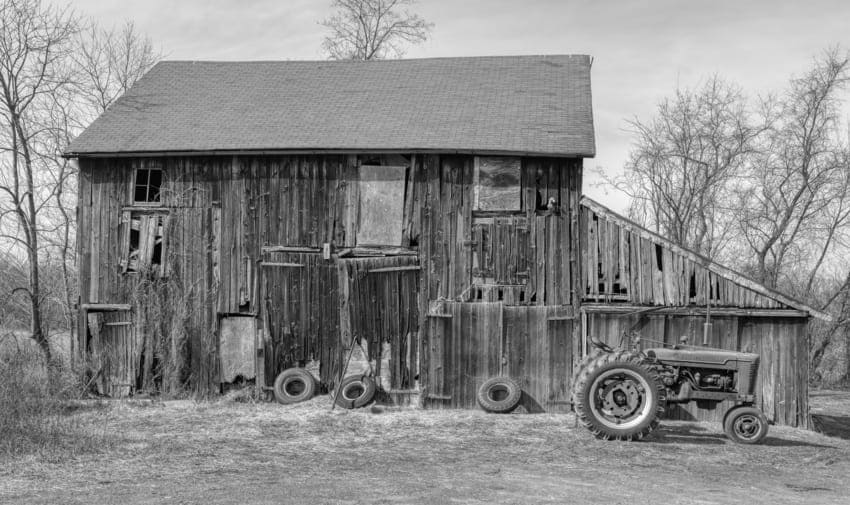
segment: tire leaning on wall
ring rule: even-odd
[[[365,406],[371,402],[374,398],[377,390],[375,380],[371,377],[363,375],[354,375],[346,378],[342,381],[339,387],[340,389],[335,401],[338,406],[349,409],[360,408]]]
[[[482,409],[488,412],[495,413],[508,413],[514,410],[518,405],[521,399],[522,391],[520,385],[515,381],[507,377],[499,377],[492,378],[484,382],[478,390],[477,396],[477,400]]]
[[[282,404],[290,404],[302,402],[310,399],[315,395],[317,387],[315,378],[306,370],[302,368],[289,368],[281,372],[275,380],[273,388],[275,399]]]

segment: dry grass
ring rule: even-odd
[[[34,456],[41,460],[61,460],[82,453],[103,450],[103,429],[67,413],[61,404],[63,400],[79,396],[81,388],[78,378],[66,365],[47,364],[37,347],[25,337],[6,332],[0,341],[0,460],[25,456]]]
[[[114,446],[98,455],[80,455],[61,464],[32,461],[4,467],[0,472],[0,502],[29,503],[200,503],[578,503],[843,503],[850,489],[845,477],[850,470],[850,441],[784,427],[773,427],[766,444],[751,447],[729,443],[714,424],[664,423],[664,429],[649,442],[617,443],[594,441],[584,429],[575,427],[572,415],[490,415],[477,411],[392,411],[376,414],[367,409],[330,411],[330,398],[324,396],[294,406],[227,400],[205,403],[187,401],[155,402],[139,407],[120,402],[103,411],[85,409],[74,414],[83,422],[107,422]]]

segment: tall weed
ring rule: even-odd
[[[29,345],[20,345],[20,339],[10,334],[0,337],[7,342],[0,341],[0,457],[11,457],[34,454],[50,459],[60,459],[80,453],[97,451],[104,446],[106,429],[103,424],[97,422],[96,416],[84,416],[70,411],[65,405],[66,400],[80,397],[82,386],[78,375],[65,366],[47,363],[38,349]],[[15,339],[13,345],[8,342]]]

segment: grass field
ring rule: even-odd
[[[845,503],[850,491],[850,440],[784,427],[773,427],[763,446],[740,446],[727,441],[714,424],[670,422],[648,442],[616,443],[593,440],[583,428],[575,427],[572,415],[490,415],[477,411],[330,411],[327,396],[294,406],[260,403],[175,401],[83,407],[69,414],[104,435],[98,449],[49,458],[33,455],[0,461],[0,503],[31,504],[116,504],[357,503],[603,503],[608,504]],[[826,395],[826,410],[838,416],[850,415],[850,394]]]

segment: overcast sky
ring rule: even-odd
[[[630,137],[624,121],[636,117],[649,118],[657,101],[679,86],[694,86],[706,75],[717,73],[741,85],[752,94],[781,90],[791,75],[805,72],[815,55],[834,44],[850,49],[850,0],[579,0],[422,0],[413,9],[435,25],[431,40],[408,51],[406,58],[458,56],[540,54],[590,54],[594,59],[592,78],[597,157],[585,162],[586,176],[585,192],[621,210],[623,200],[594,187],[593,168],[600,166],[610,172],[620,171],[628,153]],[[321,44],[324,33],[318,21],[330,15],[330,0],[153,0],[131,1],[75,0],[72,5],[78,13],[108,25],[130,19],[160,47],[168,59],[199,60],[257,60],[322,59]]]

